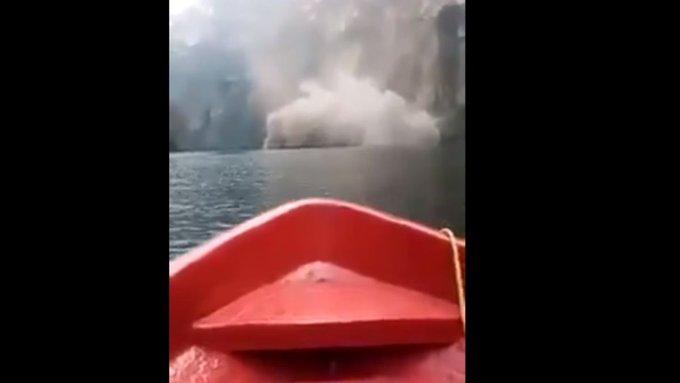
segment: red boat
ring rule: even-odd
[[[334,200],[311,199],[289,203],[242,224],[170,263],[170,382],[418,382],[465,382],[465,304],[463,286],[465,243],[448,232],[435,230],[358,205]]]

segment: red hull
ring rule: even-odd
[[[465,340],[458,302],[451,244],[447,236],[435,230],[346,202],[314,199],[286,204],[241,225],[170,263],[170,382],[223,382],[340,381],[465,382]],[[466,242],[458,240],[457,246],[463,263]]]

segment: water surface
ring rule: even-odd
[[[203,152],[199,153],[170,153],[170,225],[169,230],[171,259],[202,243],[215,235],[268,209],[292,200],[308,197],[327,197],[341,199],[366,205],[434,227],[450,227],[460,236],[465,230],[465,148],[462,140],[448,146],[434,149],[417,149],[370,147],[279,150],[265,151],[261,150],[232,153]]]

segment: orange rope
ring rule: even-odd
[[[456,284],[459,301],[461,316],[463,327],[463,333],[465,333],[465,302],[464,281],[463,279],[461,261],[459,255],[456,239],[452,231],[446,228],[440,230],[449,238],[453,252],[453,257],[455,270]]]

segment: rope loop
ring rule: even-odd
[[[464,281],[461,262],[457,245],[457,241],[452,231],[447,228],[445,228],[440,231],[445,234],[449,239],[452,249],[453,260],[455,271],[455,275],[456,287],[458,295],[462,321],[463,327],[463,333],[465,333],[465,298]]]

